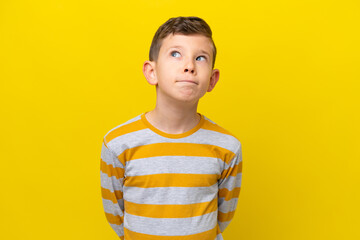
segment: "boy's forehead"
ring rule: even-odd
[[[210,55],[213,47],[211,41],[208,37],[198,34],[185,35],[183,34],[170,34],[165,38],[163,39],[161,47],[165,51],[171,48],[189,48],[193,47],[199,49],[197,50],[208,52]]]

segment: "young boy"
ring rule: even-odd
[[[232,134],[202,114],[197,112],[198,101],[206,93],[213,89],[219,78],[219,70],[214,68],[216,50],[210,28],[203,19],[196,17],[172,17],[158,29],[151,44],[149,60],[144,62],[143,72],[149,84],[156,86],[157,99],[155,109],[141,114],[113,128],[104,136],[101,154],[101,183],[102,197],[106,218],[121,240],[221,240],[223,231],[227,227],[234,215],[240,191],[242,172],[242,155],[240,141]]]

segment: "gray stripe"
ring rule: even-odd
[[[115,204],[111,201],[106,199],[102,199],[104,211],[107,213],[114,214],[112,215],[118,216],[122,216],[124,215],[122,210],[124,205],[120,206],[122,204]],[[120,200],[119,202],[121,202]],[[122,201],[123,203],[123,200]]]
[[[224,231],[227,226],[228,226],[231,221],[226,221],[228,222],[217,222],[219,223],[219,227],[222,233]]]
[[[123,178],[118,179],[114,176],[108,177],[108,175],[104,173],[100,170],[101,187],[102,187],[109,190],[113,192],[114,190],[118,190],[123,191]]]
[[[219,208],[218,206],[218,211],[221,211],[222,213],[226,213],[234,211],[236,209],[238,201],[238,198],[234,198],[228,201],[225,201],[224,198],[219,198],[218,200]]]
[[[135,176],[152,174],[165,173],[183,173],[206,174],[214,174],[221,175],[221,168],[223,161],[220,160],[222,159],[207,157],[181,156],[159,156],[153,157],[132,160],[127,162],[126,169],[126,176]]]
[[[219,185],[219,189],[227,188],[230,191],[237,187],[241,187],[242,175],[242,173],[238,173],[236,177],[232,176],[230,176],[221,183],[221,185]]]
[[[202,128],[192,135],[188,136],[193,141],[197,143],[214,145],[215,146],[221,147],[235,153],[239,147],[240,143],[234,136],[215,131],[211,130],[203,129]]]
[[[124,229],[123,224],[119,225],[115,224],[110,224],[110,225],[112,228],[116,233],[119,237],[124,236]]]
[[[221,233],[219,233],[216,238],[215,240],[224,240]]]
[[[233,167],[237,164],[241,162],[238,160],[234,161],[234,160],[230,162],[229,163],[229,164],[224,163],[224,170],[226,170],[231,167]]]
[[[226,170],[231,167],[233,167],[241,162],[241,152],[238,151],[234,154],[236,154],[227,165],[225,162],[224,166],[225,164],[224,170]]]
[[[212,200],[216,197],[218,192],[218,187],[216,183],[212,186],[208,187],[166,187],[146,188],[128,187],[124,187],[124,199],[130,202],[142,204],[187,204],[203,202],[208,202]]]
[[[101,159],[106,163],[109,165],[112,165],[114,167],[118,167],[123,168],[123,164],[119,161],[115,154],[105,146],[104,141],[102,144],[101,155]]]
[[[139,233],[154,235],[169,236],[175,235],[182,236],[200,233],[206,231],[213,229],[217,223],[217,210],[210,213],[200,216],[185,218],[151,218],[132,215],[125,212],[124,223],[124,227],[132,231]]]

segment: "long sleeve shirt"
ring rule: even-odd
[[[145,117],[145,112],[121,124],[107,132],[103,139],[101,153],[101,164],[100,171],[102,200],[106,218],[112,228],[121,240],[222,240],[222,233],[229,224],[234,215],[240,193],[242,173],[242,155],[240,142],[235,136],[200,113],[201,119],[197,126],[182,134],[171,134],[163,132],[152,125]]]

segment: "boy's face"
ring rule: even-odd
[[[195,35],[169,34],[162,42],[157,61],[155,62],[146,61],[144,64],[144,73],[149,83],[153,85],[157,85],[157,97],[164,99],[175,99],[183,102],[185,101],[195,103],[208,91],[209,92],[213,89],[219,77],[219,69],[212,69],[213,48],[211,41],[207,37],[200,35]]]

